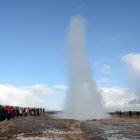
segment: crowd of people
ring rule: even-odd
[[[0,121],[7,120],[11,120],[9,119],[21,116],[27,116],[29,115],[34,116],[38,116],[46,111],[45,110],[44,108],[36,108],[24,107],[26,108],[21,107],[7,106],[0,105]]]
[[[124,116],[125,117],[132,117],[136,116],[139,117],[140,115],[140,111],[130,111],[132,110],[128,111],[117,111],[119,110],[115,111],[114,113],[111,113],[111,115],[116,115],[120,117]]]

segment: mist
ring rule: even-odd
[[[102,100],[99,92],[97,88],[95,80],[93,80],[92,70],[90,65],[87,61],[86,56],[86,30],[87,22],[83,17],[79,16],[75,16],[71,18],[69,33],[67,42],[68,56],[68,80],[69,88],[67,94],[64,111],[65,117],[74,119],[83,120],[91,119],[96,118],[102,118],[104,115],[104,108],[102,104]]]

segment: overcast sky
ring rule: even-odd
[[[27,105],[33,106],[38,105],[46,106],[50,109],[61,109],[64,102],[66,91],[68,87],[67,74],[67,53],[66,42],[68,35],[69,26],[71,18],[76,15],[80,15],[87,20],[86,49],[86,56],[93,70],[93,77],[96,81],[98,87],[101,92],[107,108],[127,108],[128,106],[134,109],[140,107],[140,84],[139,86],[140,78],[140,4],[140,0],[61,0],[1,0],[0,3],[0,101],[2,104]]]

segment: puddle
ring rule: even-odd
[[[64,131],[56,129],[47,129],[43,132],[46,133],[44,132],[51,134],[80,134],[83,133],[79,130],[71,131]]]
[[[19,136],[21,137],[17,137],[16,140],[65,140],[62,138],[52,138],[38,137],[27,137]]]
[[[78,130],[68,131],[56,129],[57,128],[48,127],[48,128],[43,131],[42,130],[42,135],[39,136],[41,137],[36,136],[32,136],[28,137],[24,135],[27,135],[23,133],[16,136],[16,140],[64,140],[63,136],[68,134],[69,135],[76,135],[80,134],[78,135],[82,134],[81,130]],[[50,134],[51,138],[49,136]],[[55,136],[54,137],[54,138],[51,137]]]

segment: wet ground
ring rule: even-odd
[[[140,140],[140,118],[119,117],[111,117],[113,118],[107,119],[98,120],[86,121],[81,123],[82,130],[88,134],[87,137],[87,139],[92,140]]]
[[[6,121],[0,122],[0,140],[8,140],[6,139],[15,140],[119,140],[140,140],[140,118],[135,117],[135,118],[116,117],[112,117],[108,119],[93,120],[85,121],[81,121],[61,119],[55,119],[51,117],[50,118],[48,114],[44,114],[38,117],[36,116],[21,117],[13,119],[9,121]]]
[[[40,116],[35,116],[21,117],[13,119],[9,121],[6,121],[0,122],[0,140],[8,140],[6,139],[15,140],[79,140],[85,140],[85,136],[83,131],[81,131],[80,126],[80,122],[75,120],[56,119],[49,117],[48,114],[44,114]]]

